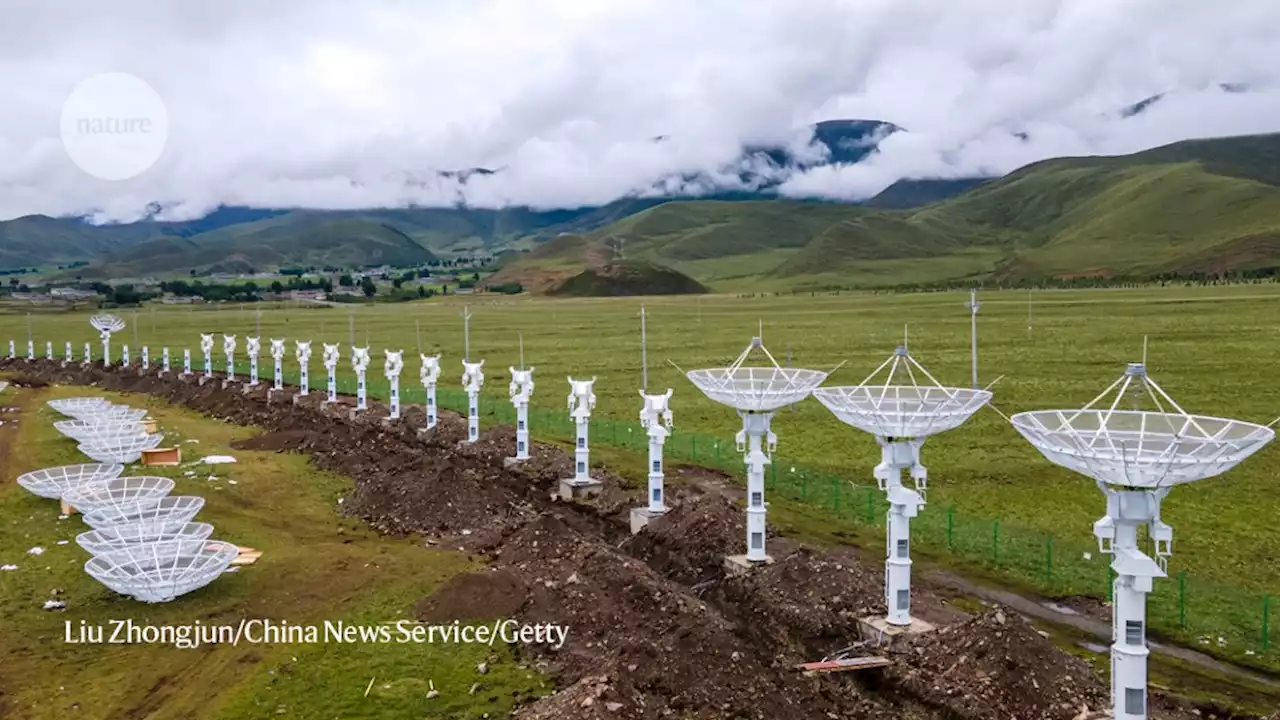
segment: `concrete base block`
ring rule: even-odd
[[[567,479],[561,481],[559,485],[559,495],[562,500],[569,501],[591,497],[599,494],[602,490],[603,485],[600,481],[592,480],[583,481],[574,479]]]
[[[504,459],[504,468],[510,469],[511,468],[519,465],[527,461],[530,458],[523,458],[509,457]]]
[[[390,427],[400,422],[400,418],[385,417],[381,420],[381,424],[385,427]]]
[[[764,565],[769,565],[774,562],[773,558],[769,556],[765,556],[764,560],[749,560],[746,555],[734,555],[724,557],[724,566],[727,572],[731,575],[741,575],[749,572],[756,567]]]
[[[889,623],[885,617],[872,616],[859,619],[859,622],[864,639],[873,641],[878,640],[882,643],[891,642],[894,638],[921,634],[933,631],[935,627],[931,624],[917,618],[911,618],[911,625],[894,625]]]
[[[632,508],[630,515],[630,526],[631,534],[637,534],[647,526],[651,520],[662,516],[666,512],[658,512],[652,511],[647,507]]]

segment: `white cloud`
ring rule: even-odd
[[[889,137],[873,159],[854,166],[817,168],[789,179],[783,191],[853,199],[868,196],[901,177],[946,177],[1005,172],[1031,161],[1058,155],[1127,152],[1187,137],[1280,130],[1280,9],[1273,0],[1020,0],[1016,2],[929,0],[437,0],[303,1],[182,3],[15,0],[7,5],[0,33],[0,79],[8,96],[0,120],[0,219],[30,213],[93,214],[100,219],[133,220],[158,201],[171,217],[196,216],[220,204],[348,208],[453,203],[570,206],[600,203],[678,174],[715,173],[736,158],[743,144],[797,141],[796,129],[818,120],[849,117],[887,120],[910,130]],[[58,139],[61,104],[80,80],[112,70],[146,78],[167,104],[172,136],[160,162],[138,178],[116,183],[94,180],[69,161]],[[464,189],[433,171],[503,167],[499,174],[472,177]],[[1166,90],[1172,93],[1139,116],[1121,121],[1118,108]],[[1248,82],[1253,92],[1233,95],[1216,89],[1217,82]]]

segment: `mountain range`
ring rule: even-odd
[[[904,179],[860,204],[782,199],[776,189],[793,174],[819,165],[858,163],[875,152],[880,141],[902,128],[876,120],[834,120],[812,126],[812,144],[801,157],[782,147],[748,147],[713,177],[735,179],[726,186],[705,175],[662,180],[657,186],[699,189],[695,196],[647,191],[597,207],[549,210],[452,207],[330,211],[223,207],[195,221],[93,226],[82,219],[30,216],[0,223],[0,269],[86,262],[61,276],[101,279],[211,272],[244,272],[290,266],[415,265],[443,256],[480,252],[503,256],[503,269],[490,282],[518,282],[538,292],[581,294],[699,291],[761,286],[778,288],[887,286],[961,281],[1259,271],[1278,265],[1274,223],[1280,148],[1276,135],[1187,141],[1128,156],[1056,159],[1033,164],[1002,178]],[[476,168],[447,174],[459,182],[504,170]],[[1161,99],[1158,95],[1121,111],[1125,118],[1140,114]]]

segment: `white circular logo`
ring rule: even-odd
[[[120,181],[136,177],[152,166],[162,154],[168,139],[169,123],[167,110],[158,93],[143,79],[124,73],[113,72],[92,76],[79,84],[64,103],[61,116],[61,139],[71,160],[85,172],[101,180]]]

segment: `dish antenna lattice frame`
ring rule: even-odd
[[[110,365],[110,340],[112,334],[123,330],[126,326],[125,320],[113,314],[99,314],[91,317],[89,321],[92,327],[99,331],[103,349],[103,359],[104,365]]]
[[[690,371],[684,374],[702,393],[715,402],[734,408],[743,421],[743,429],[735,435],[737,451],[743,452],[747,470],[747,552],[744,559],[747,564],[768,562],[772,559],[766,554],[766,505],[764,499],[765,467],[772,462],[771,455],[776,449],[777,439],[770,427],[771,420],[778,410],[801,401],[826,379],[828,372],[782,367],[764,345],[761,336],[756,336],[728,368],[702,369]],[[759,349],[770,362],[771,367],[751,367],[744,364],[754,349]]]
[[[959,426],[990,400],[992,395],[989,391],[946,387],[913,358],[905,345],[897,348],[892,355],[856,386],[835,386],[815,389],[814,397],[844,423],[874,436],[881,449],[881,461],[873,470],[879,489],[886,493],[889,505],[886,517],[885,602],[887,611],[884,623],[899,628],[911,628],[913,621],[910,612],[911,562],[910,555],[910,522],[926,503],[927,469],[920,463],[920,449],[928,437]],[[911,476],[913,487],[908,488],[902,483],[904,471]]]
[[[1101,553],[1113,556],[1113,640],[1111,656],[1112,700],[1116,720],[1145,720],[1148,716],[1147,686],[1146,595],[1153,590],[1153,579],[1167,577],[1167,559],[1172,555],[1172,528],[1160,519],[1160,505],[1173,487],[1214,477],[1228,471],[1275,438],[1271,428],[1237,420],[1189,414],[1148,375],[1145,363],[1133,363],[1105,390],[1080,410],[1044,410],[1016,414],[1010,419],[1015,429],[1051,462],[1092,479],[1107,499],[1107,514],[1093,525]],[[1155,560],[1138,547],[1139,529],[1145,527],[1153,546]],[[1147,400],[1156,410],[1140,409]]]

